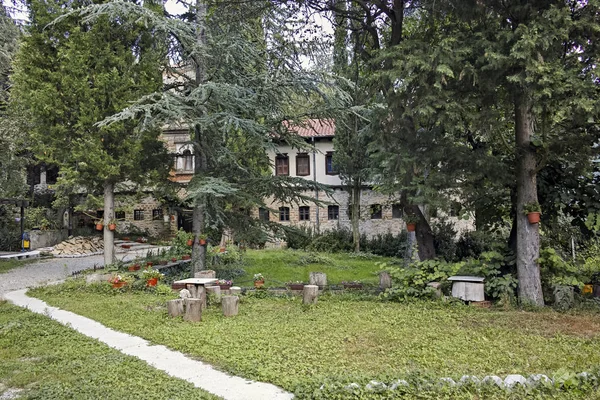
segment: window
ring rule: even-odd
[[[261,207],[260,209],[259,207],[259,220],[267,222],[271,219],[270,218],[269,210]]]
[[[193,157],[194,158],[192,153],[191,150],[187,149],[185,150],[184,150],[182,154],[183,156],[183,170],[186,171],[194,171],[193,160],[194,162]]]
[[[162,220],[163,218],[163,210],[161,209],[156,209],[152,210],[152,219],[155,220]]]
[[[382,219],[382,208],[380,204],[374,204],[370,206],[371,215],[371,219]]]
[[[328,219],[331,220],[338,220],[339,218],[339,206],[335,205],[329,205],[328,208]]]
[[[338,174],[338,172],[333,163],[333,152],[327,152],[325,156],[325,162],[326,174],[329,175],[334,175]]]
[[[104,210],[97,210],[96,214],[96,218],[101,219],[104,217]]]
[[[392,207],[392,218],[402,218],[403,216],[403,210],[401,205],[399,204],[393,204]]]
[[[138,221],[139,220],[144,220],[144,210],[134,210],[134,220]]]
[[[299,209],[299,220],[302,221],[309,221],[310,219],[310,207],[308,206],[300,206]]]
[[[115,219],[120,220],[124,220],[125,218],[125,211],[116,211],[115,214]]]
[[[289,159],[287,155],[278,155],[276,158],[276,167],[275,171],[276,175],[289,175]]]
[[[296,175],[299,176],[306,176],[310,175],[310,158],[308,154],[304,153],[301,153],[297,155],[296,160]]]
[[[57,183],[58,175],[58,167],[54,166],[50,166],[52,167],[47,167],[46,174],[46,183],[51,185]]]
[[[290,211],[289,207],[280,207],[279,210],[279,220],[282,221],[289,221],[290,219]]]

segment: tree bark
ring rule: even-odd
[[[104,247],[104,265],[106,266],[112,264],[114,260],[114,232],[108,229],[109,222],[114,218],[114,183],[110,181],[105,181],[104,186],[104,215],[103,219],[104,227],[103,233]]]
[[[184,320],[186,321],[197,322],[201,321],[202,311],[202,301],[199,299],[194,299],[190,298],[184,300],[185,305],[185,309]]]
[[[303,289],[303,304],[317,304],[318,292],[319,287],[315,285],[305,285]]]
[[[226,317],[238,315],[239,297],[235,296],[234,296],[223,296],[221,301],[223,314]]]
[[[360,181],[354,180],[351,190],[351,222],[353,239],[354,251],[359,253],[360,249],[360,206],[361,192]]]
[[[536,178],[536,155],[529,143],[533,134],[533,121],[531,100],[526,93],[517,93],[515,99],[515,123],[516,157],[517,166],[516,170],[517,190],[516,218],[517,222],[517,268],[519,283],[519,296],[521,304],[530,304],[538,306],[544,305],[539,266],[537,262],[539,255],[539,230],[537,224],[529,224],[527,217],[523,212],[525,203],[538,202]]]
[[[168,315],[171,317],[175,317],[180,316],[184,314],[184,301],[181,299],[177,299],[173,300],[167,301],[167,305]]]
[[[419,256],[420,261],[436,258],[433,233],[429,224],[429,223],[417,205],[408,205],[404,207],[404,211],[418,217],[418,221],[416,225],[415,237],[416,237]]]

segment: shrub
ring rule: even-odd
[[[454,228],[454,224],[444,219],[441,219],[431,226],[434,237],[434,245],[437,256],[443,258],[447,261],[451,262],[454,261],[459,261],[456,255],[457,251],[457,242],[456,237],[457,233]]]
[[[322,252],[345,252],[353,250],[353,242],[352,233],[346,229],[336,229],[332,230],[326,231],[318,235],[314,235],[312,241],[308,247],[308,250]]]
[[[306,250],[312,242],[314,234],[312,229],[304,226],[296,227],[291,226],[289,227],[285,227],[285,238],[288,248],[293,249],[299,249]]]
[[[388,257],[403,257],[406,253],[408,244],[406,232],[403,231],[394,236],[391,232],[384,234],[379,234],[369,239],[365,237],[361,238],[361,248],[365,251],[378,255]]]
[[[16,251],[21,248],[20,227],[19,223],[16,222],[9,207],[1,205],[0,208],[0,250],[5,251]]]

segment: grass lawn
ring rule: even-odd
[[[174,378],[149,366],[145,363],[84,336],[45,317],[8,304],[0,301],[0,397],[9,396],[9,389],[24,389],[18,398],[33,399],[187,399],[219,399],[195,387],[190,383]]]
[[[253,286],[253,274],[262,273],[265,277],[265,286],[271,287],[284,286],[287,281],[301,281],[308,283],[309,272],[326,272],[329,284],[338,284],[342,281],[359,280],[363,282],[375,284],[379,282],[377,274],[379,270],[377,263],[390,261],[392,259],[378,256],[367,257],[341,253],[337,254],[319,253],[289,250],[247,250],[244,267],[246,274],[235,279],[234,283],[244,286]]]
[[[462,306],[427,303],[401,304],[359,300],[348,296],[322,296],[315,307],[304,307],[298,298],[242,298],[239,315],[233,318],[224,318],[217,307],[207,309],[200,324],[186,323],[179,319],[168,319],[164,301],[175,296],[140,292],[111,293],[108,285],[85,287],[84,283],[75,281],[64,285],[32,290],[31,294],[52,304],[92,318],[112,328],[140,336],[197,357],[227,371],[254,379],[271,382],[291,390],[303,385],[319,386],[321,382],[330,379],[346,380],[361,377],[365,380],[375,379],[387,381],[416,374],[437,378],[445,376],[458,379],[464,374],[495,375],[542,373],[551,376],[563,370],[578,372],[596,369],[600,362],[600,318],[599,314],[574,315],[560,314],[553,311],[536,312],[485,310]]]
[[[39,258],[32,258],[30,259],[21,260],[11,259],[0,259],[0,274],[5,273],[13,269],[25,266],[31,264],[40,260]]]

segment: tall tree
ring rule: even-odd
[[[69,12],[90,2],[54,0],[29,0],[28,4],[30,12],[28,31],[16,59],[13,90],[11,95],[16,105],[28,111],[32,119],[31,138],[36,158],[59,166],[61,170],[59,185],[84,188],[90,193],[102,193],[104,198],[104,263],[112,264],[114,256],[114,234],[107,227],[109,221],[114,218],[114,193],[117,185],[125,181],[142,182],[158,175],[167,176],[168,167],[165,148],[158,139],[160,130],[152,126],[141,127],[131,121],[105,126],[97,126],[101,121],[126,107],[132,101],[162,86],[160,66],[164,59],[164,44],[160,43],[160,37],[139,23],[127,23],[114,18],[105,17],[92,22],[84,22]],[[143,2],[150,12],[161,11],[161,5]]]
[[[187,200],[196,208],[194,230],[196,238],[210,228],[221,228],[253,223],[248,215],[249,207],[264,206],[266,197],[290,203],[310,200],[303,190],[315,191],[315,184],[307,179],[272,176],[268,151],[276,148],[275,141],[284,141],[295,147],[307,147],[306,142],[287,128],[307,117],[325,117],[338,110],[347,98],[332,85],[330,77],[318,72],[308,72],[303,68],[302,56],[319,47],[303,27],[304,21],[294,4],[283,6],[268,2],[230,3],[206,2],[190,10],[187,20],[159,16],[131,3],[114,2],[84,9],[85,20],[95,21],[107,15],[137,21],[166,34],[172,44],[172,58],[178,65],[170,69],[167,90],[143,97],[134,105],[106,121],[117,124],[132,117],[144,116],[148,120],[181,123],[191,128],[190,142],[194,145],[197,172],[188,186]],[[204,252],[195,247],[192,259],[192,272],[205,268]],[[310,102],[316,95],[321,100],[308,105],[301,102]]]

